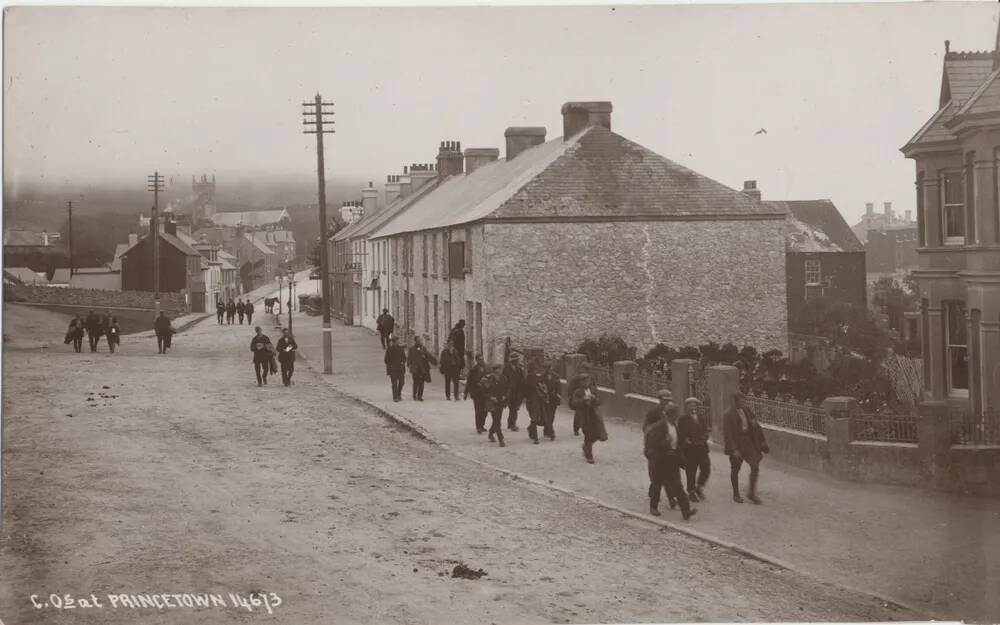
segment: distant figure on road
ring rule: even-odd
[[[702,404],[697,398],[691,397],[685,400],[685,414],[678,419],[681,443],[681,449],[685,459],[686,486],[689,499],[694,502],[705,500],[704,487],[710,474],[710,458],[708,446],[709,433],[710,429],[704,418],[700,413]]]
[[[546,361],[543,367],[543,377],[549,395],[545,410],[544,435],[551,440],[555,441],[554,424],[554,419],[557,408],[561,403],[561,381],[559,377],[552,369],[551,362]]]
[[[226,313],[226,306],[220,298],[217,302],[216,308],[217,318],[218,325],[222,325],[224,322],[224,317]]]
[[[386,374],[390,379],[393,396],[394,401],[398,402],[402,399],[401,394],[405,383],[406,361],[406,354],[404,348],[400,346],[398,337],[392,336],[389,340],[389,346],[386,350],[384,358],[384,362],[386,366]]]
[[[471,394],[473,401],[476,432],[480,434],[485,432],[485,421],[487,413],[486,406],[486,398],[483,390],[479,387],[481,381],[488,373],[482,354],[476,354],[475,363],[469,372],[466,383],[464,394],[464,399],[468,399]]]
[[[543,433],[547,434],[546,422],[547,406],[549,399],[549,393],[544,375],[536,363],[532,362],[528,367],[525,402],[530,419],[528,430],[529,437],[534,444],[539,444],[538,430],[539,426],[543,429]]]
[[[460,319],[450,331],[449,338],[454,347],[461,359],[461,366],[459,369],[459,376],[466,367],[466,360],[467,356],[466,352],[465,319]]]
[[[505,402],[505,394],[507,387],[502,372],[502,367],[499,363],[492,367],[492,371],[481,379],[478,386],[485,400],[485,407],[491,416],[491,425],[488,438],[490,442],[498,441],[501,448],[505,446],[502,428],[502,415]]]
[[[677,424],[678,411],[672,400],[672,394],[667,390],[661,390],[659,394],[660,406],[648,412],[643,425],[644,439],[644,453],[647,459],[649,480],[650,515],[659,516],[658,506],[661,489],[665,488],[669,496],[679,503],[685,521],[697,512],[692,508],[681,484],[680,471],[685,464]]]
[[[379,333],[383,349],[387,349],[390,345],[390,338],[394,330],[395,319],[389,314],[389,311],[386,307],[379,316],[376,321],[377,328]]]
[[[459,375],[463,366],[462,356],[455,348],[450,339],[440,355],[439,365],[439,369],[443,376],[444,380],[446,399],[450,400],[453,394],[456,401],[460,399],[459,394]]]
[[[579,423],[584,435],[583,450],[586,461],[592,465],[595,461],[593,455],[593,444],[598,441],[606,441],[608,437],[602,417],[598,414],[597,407],[601,402],[597,392],[597,387],[590,378],[589,384],[582,384],[578,386],[570,400],[570,408],[575,411],[574,424]]]
[[[744,461],[750,466],[748,498],[755,504],[762,503],[756,493],[759,475],[759,465],[763,454],[770,452],[764,436],[763,431],[755,416],[745,404],[745,396],[738,391],[733,397],[733,406],[724,414],[724,452],[730,457],[731,473],[731,481],[734,503],[744,503],[739,491],[739,473]]]
[[[252,301],[248,299],[244,306],[244,312],[246,316],[248,326],[252,323],[252,318],[255,311]]]
[[[154,322],[154,330],[156,335],[158,347],[158,353],[163,354],[171,347],[171,336],[173,332],[170,319],[165,314],[162,310]]]
[[[96,352],[99,341],[102,334],[102,325],[101,318],[92,310],[90,310],[85,321],[87,335],[91,352]]]
[[[270,339],[267,335],[263,334],[261,329],[258,325],[255,329],[255,334],[250,343],[250,349],[252,356],[258,387],[267,384],[267,379],[272,367],[273,354],[271,350],[272,346]]]
[[[242,325],[244,320],[245,312],[245,305],[242,299],[238,299],[236,306],[236,310],[239,320],[239,324]]]
[[[65,338],[65,342],[68,343],[72,342],[75,352],[80,353],[82,352],[82,343],[85,331],[85,323],[78,312],[70,322],[67,333]]]
[[[426,349],[423,345],[421,336],[415,336],[413,345],[411,346],[407,355],[407,362],[412,377],[413,387],[413,398],[418,401],[423,401],[423,392],[425,383],[431,381],[430,370],[432,365],[437,364],[437,360]]]
[[[227,324],[232,325],[236,316],[237,308],[235,303],[231,298],[228,303],[226,308],[227,318]]]
[[[517,424],[518,411],[526,393],[527,383],[527,373],[523,363],[521,354],[515,351],[510,354],[510,360],[504,369],[503,374],[508,387],[505,394],[508,410],[508,421],[507,426],[510,431],[519,431]]]
[[[287,328],[282,328],[282,335],[277,344],[278,359],[281,370],[283,384],[287,386],[291,385],[291,379],[293,374],[297,348],[297,344],[290,335]]]
[[[577,388],[582,385],[589,386],[593,384],[590,365],[586,361],[580,364],[578,373],[568,380],[567,391],[567,396],[571,402]],[[578,436],[581,426],[575,412],[573,423],[573,428],[574,436]]]
[[[120,343],[121,330],[116,317],[110,317],[105,330],[105,336],[106,336],[109,348],[109,352],[114,353],[117,347]]]

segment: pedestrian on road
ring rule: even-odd
[[[481,381],[488,373],[482,354],[476,354],[474,366],[470,370],[467,379],[464,394],[464,399],[468,399],[471,395],[473,400],[476,432],[480,434],[485,432],[485,421],[487,413],[486,406],[486,398],[482,390],[479,385]]]
[[[462,372],[466,367],[466,360],[467,356],[465,347],[466,345],[465,326],[466,324],[464,319],[460,319],[451,330],[449,336],[449,340],[453,345],[460,359],[460,365],[458,375],[460,376]]]
[[[248,326],[252,323],[252,318],[255,311],[252,301],[248,299],[244,306],[244,310],[246,317]]]
[[[502,428],[502,415],[505,402],[505,393],[508,388],[502,372],[503,368],[499,363],[492,367],[492,371],[481,379],[478,386],[485,400],[485,407],[491,416],[491,424],[488,437],[489,442],[499,442],[500,448],[505,446]]]
[[[745,396],[739,392],[733,394],[733,406],[724,414],[724,443],[725,453],[730,457],[731,473],[731,481],[734,503],[744,503],[739,491],[739,473],[742,465],[745,461],[750,467],[748,498],[755,504],[762,503],[757,494],[757,489],[759,474],[759,465],[763,454],[769,453],[769,448],[764,437],[763,431],[755,416],[745,404]]]
[[[567,398],[571,400],[574,395],[576,390],[581,386],[591,386],[593,383],[590,364],[584,361],[580,366],[578,373],[569,380],[567,386]],[[578,436],[580,431],[580,424],[574,412],[573,430],[574,436]]]
[[[679,503],[685,521],[696,513],[696,509],[692,509],[681,484],[680,472],[685,463],[680,443],[680,437],[677,425],[678,409],[672,402],[672,394],[667,390],[661,390],[658,396],[661,405],[648,412],[643,425],[644,439],[644,455],[646,456],[650,485],[648,493],[650,501],[650,515],[661,516],[658,507],[661,489],[665,489],[669,496]]]
[[[527,391],[527,372],[523,363],[521,354],[515,351],[510,354],[510,360],[505,368],[503,374],[508,387],[505,394],[508,410],[508,421],[507,426],[510,431],[519,431],[517,424],[518,411]]]
[[[294,368],[297,348],[297,344],[291,336],[287,328],[282,328],[282,335],[279,339],[276,347],[281,370],[282,381],[285,386],[290,386]]]
[[[544,375],[536,363],[532,362],[528,367],[525,402],[529,414],[530,422],[528,429],[529,437],[534,444],[539,444],[538,429],[540,426],[545,434],[547,429],[545,424],[548,411],[549,392]]]
[[[685,414],[678,419],[678,427],[680,432],[681,448],[686,463],[685,467],[687,494],[692,503],[705,500],[704,487],[710,474],[710,458],[708,444],[710,428],[701,414],[701,403],[697,398],[691,397],[685,400]]]
[[[267,377],[271,371],[273,355],[271,349],[272,345],[269,337],[263,333],[261,328],[258,325],[255,329],[255,334],[250,343],[250,349],[252,356],[258,387],[267,384]]]
[[[235,303],[231,298],[227,305],[226,309],[227,317],[227,321],[228,325],[232,325],[236,316],[237,308]]]
[[[379,332],[382,348],[387,350],[390,345],[390,338],[394,330],[395,319],[389,314],[389,310],[387,308],[382,310],[382,312],[376,320],[377,330]]]
[[[575,411],[574,422],[579,423],[584,435],[583,452],[587,462],[591,464],[595,462],[593,455],[593,444],[598,441],[607,441],[608,437],[603,420],[597,410],[601,402],[595,385],[591,379],[589,384],[581,384],[575,391],[570,401],[570,408]]]
[[[407,362],[412,377],[413,389],[413,398],[418,401],[423,401],[424,384],[431,381],[430,371],[432,365],[436,365],[437,361],[434,356],[424,347],[421,336],[415,336],[413,345],[411,346],[407,355]]]
[[[459,393],[459,375],[462,369],[463,364],[462,359],[459,353],[455,348],[451,340],[449,340],[440,355],[439,362],[439,369],[444,378],[445,391],[447,400],[451,400],[453,394],[456,401],[460,400]]]
[[[99,341],[102,334],[102,324],[101,317],[95,314],[94,310],[90,310],[85,321],[87,335],[91,352],[96,352]]]
[[[157,340],[158,349],[158,353],[164,354],[171,344],[171,336],[173,332],[170,319],[166,316],[165,312],[161,311],[159,316],[154,320],[154,329]]]
[[[390,377],[392,392],[394,401],[399,402],[402,398],[401,394],[405,383],[406,361],[406,354],[404,348],[400,346],[398,337],[393,336],[389,338],[390,343],[385,353],[384,360],[386,367],[386,375]]]
[[[110,317],[108,326],[105,331],[105,335],[107,339],[109,350],[113,354],[120,343],[121,330],[116,317]]]
[[[68,330],[65,339],[66,343],[72,342],[76,353],[82,353],[82,343],[85,332],[85,323],[78,312],[69,324]]]
[[[554,425],[554,419],[557,408],[561,403],[561,381],[558,375],[553,372],[551,362],[546,361],[543,368],[543,377],[548,394],[545,410],[544,426],[543,432],[546,437],[553,441],[555,440]]]
[[[221,299],[218,300],[216,305],[217,321],[219,325],[222,325],[224,321],[224,316],[226,312],[226,306]]]
[[[242,325],[244,320],[245,312],[245,305],[241,299],[239,299],[236,305],[236,310],[239,320],[239,324]]]

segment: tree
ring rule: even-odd
[[[112,212],[103,212],[92,215],[88,214],[74,215],[73,224],[73,259],[75,267],[100,266],[113,261],[116,246],[121,243],[127,243],[129,234],[138,233],[138,216],[130,216]],[[61,242],[65,242],[68,249],[69,239],[69,224],[67,219],[60,228]]]
[[[790,315],[789,326],[794,332],[821,336],[830,340],[833,344],[852,351],[856,351],[874,362],[879,362],[892,342],[886,328],[881,327],[868,309],[858,304],[836,301],[826,296],[809,300]]]
[[[321,258],[320,239],[316,238],[313,242],[309,253],[307,256],[307,261],[312,267],[317,268],[321,266]],[[334,219],[329,222],[327,229],[328,237],[332,237],[344,227],[341,223]]]
[[[885,277],[875,282],[872,287],[872,305],[876,311],[880,312],[888,317],[888,323],[890,328],[898,333],[902,332],[906,312],[912,312],[918,310],[920,297],[916,284],[911,278],[901,283],[893,277]]]

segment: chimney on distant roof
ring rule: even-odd
[[[465,172],[467,175],[472,174],[475,170],[484,165],[497,161],[499,156],[499,150],[496,148],[468,148],[464,151],[465,161]]]
[[[403,166],[403,174],[398,176],[398,178],[400,189],[400,197],[407,197],[412,191],[412,179],[409,173],[409,166]]]
[[[610,130],[612,106],[611,102],[603,101],[596,101],[592,102],[566,102],[561,109],[564,130],[563,139],[568,140],[585,128],[594,125],[602,126]]]
[[[883,207],[884,205],[884,214],[887,224],[891,224],[893,221],[893,217],[892,202],[884,202]]]
[[[163,233],[171,235],[176,236],[177,230],[177,225],[173,218],[165,216],[164,222],[164,226]]]
[[[760,201],[762,196],[761,195],[761,191],[758,189],[756,180],[748,180],[744,182],[743,193],[748,196],[755,200]]]
[[[457,141],[441,141],[439,148],[439,152],[437,156],[437,173],[438,179],[442,181],[447,178],[454,175],[462,175],[464,168],[463,156],[461,150],[461,143]]]
[[[870,202],[866,202],[865,204],[866,212],[866,217],[871,218],[874,214],[874,203]]]
[[[387,180],[385,186],[385,200],[386,206],[390,204],[400,196],[400,187],[397,175],[391,175],[387,175]]]
[[[362,189],[362,203],[364,210],[364,215],[369,215],[375,213],[377,209],[377,189],[374,189],[373,182],[369,182],[367,187]]]
[[[905,221],[907,224],[912,223],[911,218],[912,220],[912,210],[905,210],[904,213],[905,217]]]
[[[547,130],[543,127],[509,127],[505,130],[506,146],[506,153],[505,157],[507,161],[511,161],[522,152],[532,147],[544,143]]]
[[[411,190],[414,192],[418,190],[431,180],[437,176],[436,165],[429,163],[414,163],[409,167],[411,182]]]
[[[138,243],[138,235],[134,233],[130,233],[128,236],[128,247],[130,248],[134,246]]]

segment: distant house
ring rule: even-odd
[[[808,300],[817,297],[826,297],[843,302],[865,305],[867,300],[866,285],[866,257],[864,248],[834,204],[829,199],[799,201],[769,201],[765,203],[777,208],[787,210],[788,216],[786,235],[786,286],[789,317]]]
[[[852,231],[864,244],[866,252],[866,266],[869,282],[884,277],[904,277],[908,272],[917,267],[918,230],[916,221],[912,220],[912,211],[906,210],[902,219],[893,210],[891,202],[885,202],[883,213],[875,213],[873,203],[868,202],[865,214],[859,222],[852,227]]]
[[[271,225],[288,225],[291,221],[288,212],[284,209],[269,209],[269,210],[218,212],[211,216],[212,222],[219,226],[251,228],[260,228]]]
[[[69,287],[71,282],[70,268],[57,268],[54,273],[52,279],[49,281],[48,286],[55,287]]]
[[[205,308],[205,295],[202,271],[202,257],[199,252],[177,237],[176,223],[166,222],[156,234],[160,239],[160,292],[183,292],[186,296],[189,308],[196,312],[203,312]],[[151,234],[140,238],[137,243],[121,254],[121,278],[122,290],[133,291],[154,291],[154,277]]]
[[[6,252],[9,247],[12,250],[41,249],[49,248],[55,245],[59,238],[58,234],[51,235],[44,230],[41,233],[22,229],[8,229],[4,231],[4,237],[3,244]]]
[[[36,272],[26,267],[8,267],[3,269],[3,275],[5,283],[12,284],[20,284],[28,286],[44,286],[48,285],[48,281],[44,273]]]

